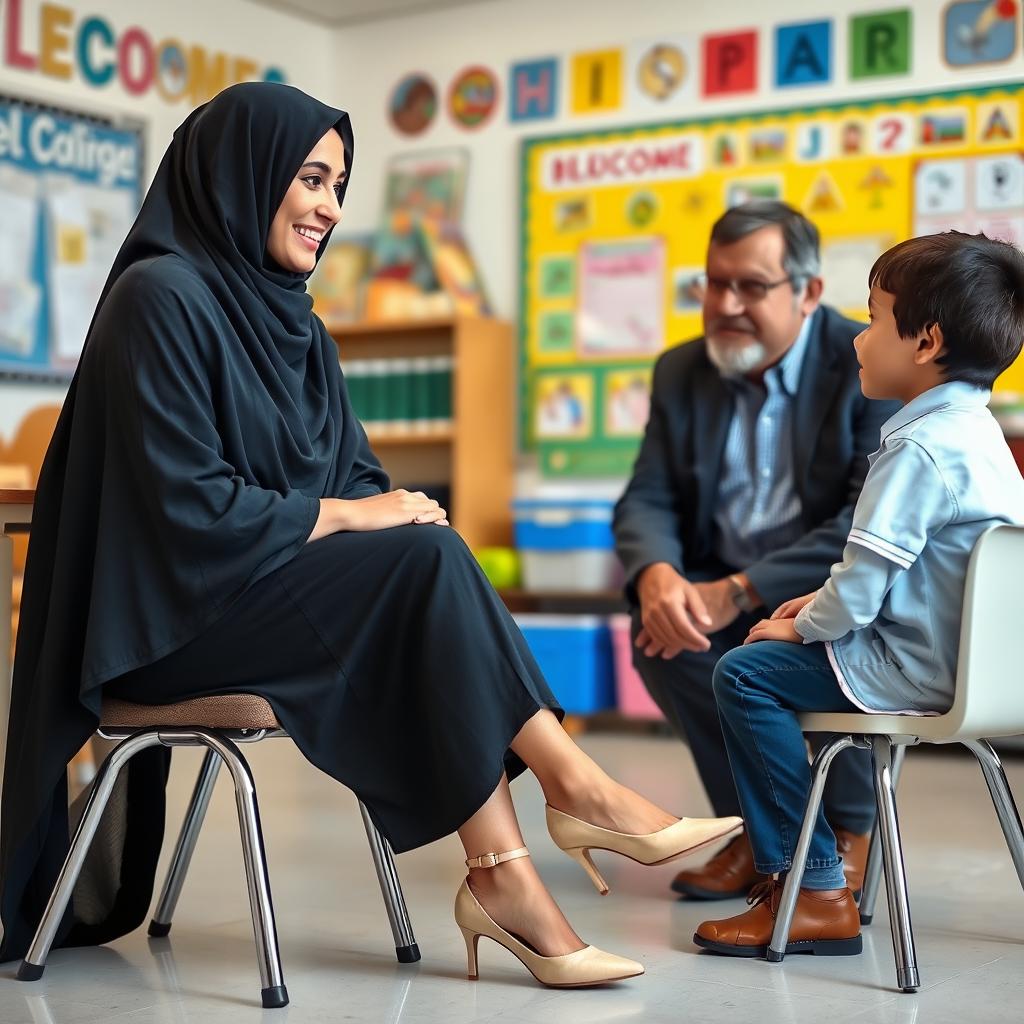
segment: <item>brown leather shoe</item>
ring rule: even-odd
[[[692,899],[710,901],[746,896],[753,886],[767,877],[758,873],[754,867],[752,848],[745,832],[723,848],[702,867],[678,872],[671,884],[671,890]]]
[[[862,888],[870,846],[871,833],[860,835],[844,829],[833,828],[838,852],[843,859],[844,872],[848,886],[858,899]]]
[[[862,952],[859,914],[851,891],[845,888],[839,895],[801,889],[798,898],[785,952],[824,955],[854,955]],[[766,957],[783,888],[778,880],[769,880],[756,888],[747,899],[751,906],[745,913],[727,919],[703,922],[692,939],[698,946],[722,954],[741,957]]]

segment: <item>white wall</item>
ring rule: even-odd
[[[73,9],[75,25],[93,14],[107,20],[117,35],[137,24],[156,42],[172,36],[186,46],[199,45],[209,53],[222,52],[231,57],[247,57],[261,66],[281,67],[290,82],[318,96],[329,97],[334,86],[334,33],[308,21],[278,13],[266,7],[236,0],[67,0],[58,5]],[[67,82],[33,71],[13,70],[0,58],[0,94],[25,97],[111,117],[125,116],[146,122],[145,174],[147,185],[174,130],[191,109],[187,99],[174,104],[165,102],[154,89],[139,97],[130,95],[116,79],[99,89],[88,85],[75,69]],[[8,439],[27,411],[37,405],[62,401],[65,387],[0,381],[0,435]],[[39,54],[38,16],[42,0],[22,0],[23,21],[22,38],[25,52]]]
[[[759,92],[735,98],[699,99],[645,117],[657,121],[760,109],[793,107],[860,96],[883,96],[933,89],[952,89],[984,81],[1018,79],[1024,75],[1024,55],[988,69],[950,71],[940,59],[941,13],[948,0],[837,0],[827,5],[800,0],[737,0],[720,4],[682,0],[496,0],[486,3],[342,30],[337,33],[336,94],[331,100],[351,112],[356,132],[356,161],[342,229],[361,230],[375,226],[381,208],[384,165],[390,154],[450,145],[466,145],[472,152],[464,219],[465,231],[500,316],[516,316],[519,249],[518,141],[525,137],[573,132],[640,121],[646,116],[624,109],[608,115],[561,117],[522,125],[508,122],[506,88],[510,63],[618,46],[667,34],[719,32],[754,28],[760,30]],[[411,139],[391,129],[385,108],[392,88],[405,73],[421,70],[435,79],[442,100],[454,75],[471,62],[487,65],[497,74],[501,87],[500,109],[487,126],[474,132],[458,129],[443,110],[424,133]],[[848,82],[848,15],[912,7],[912,75]],[[774,25],[819,19],[833,18],[833,85],[774,88]],[[566,111],[568,60],[561,60],[560,107]]]

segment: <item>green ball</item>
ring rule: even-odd
[[[488,580],[497,589],[508,589],[518,586],[520,579],[520,559],[517,551],[510,547],[483,547],[474,552],[476,558]]]

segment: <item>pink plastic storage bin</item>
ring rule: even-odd
[[[632,664],[632,645],[630,633],[630,616],[622,614],[610,616],[609,623],[611,632],[615,667],[615,684],[618,710],[625,716],[634,718],[662,720],[664,716],[649,694],[642,680]]]

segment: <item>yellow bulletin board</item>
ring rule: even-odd
[[[632,127],[523,141],[521,171],[521,435],[524,448],[539,452],[544,473],[553,476],[599,476],[628,474],[646,419],[645,390],[654,360],[665,346],[701,334],[699,291],[693,284],[703,268],[710,227],[727,207],[754,197],[780,198],[807,213],[821,231],[825,301],[857,319],[866,317],[867,272],[878,253],[910,236],[955,228],[1024,243],[1024,156],[1021,145],[1021,107],[1024,85],[1015,85]],[[1019,361],[996,383],[999,390],[1024,391],[1024,362]]]

